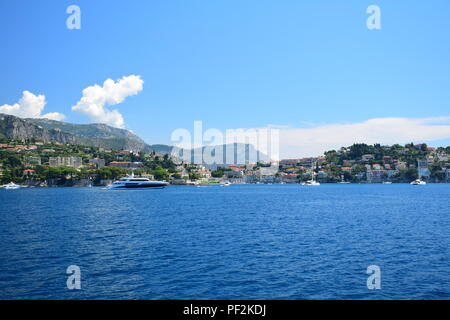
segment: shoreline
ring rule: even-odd
[[[62,188],[108,188],[104,185],[80,186],[36,186],[22,185],[18,184],[20,188],[27,189]],[[321,185],[411,185],[411,182],[394,182],[390,184],[376,183],[344,183],[346,184],[338,183],[333,183],[321,182]],[[300,183],[258,183],[260,184],[252,183],[231,183],[231,185],[241,185],[255,186],[283,185],[296,185],[302,187],[304,186]],[[175,186],[175,187],[184,186],[197,187],[218,186],[224,186],[220,183],[207,183],[203,184],[199,184],[170,184],[166,187]],[[450,182],[428,182],[427,185],[450,185]],[[5,189],[3,184],[0,189]]]

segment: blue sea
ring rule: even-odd
[[[201,188],[190,186],[176,186],[155,190],[105,190],[101,188],[41,188],[0,191],[0,299],[450,299],[450,185],[430,184],[426,186],[394,185],[344,185],[324,184],[319,187],[302,187],[298,185],[232,185],[228,187],[212,186]],[[81,273],[81,290],[69,290],[66,285],[67,278],[66,269],[71,265],[79,266]],[[381,269],[381,289],[368,290],[366,268],[375,264]]]

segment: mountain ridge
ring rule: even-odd
[[[105,124],[78,124],[46,119],[40,119],[20,118],[15,116],[0,113],[0,136],[19,140],[26,139],[32,139],[41,140],[45,142],[70,143],[78,144],[88,146],[101,147],[118,150],[131,150],[137,152],[156,152],[169,146],[159,145],[155,148],[143,141],[140,137],[125,129],[114,128]]]
[[[156,144],[150,145],[129,130],[111,127],[105,124],[98,123],[90,124],[77,124],[41,118],[20,118],[15,116],[0,113],[0,137],[5,137],[18,140],[31,139],[39,140],[45,142],[69,143],[95,147],[100,147],[117,150],[129,150],[147,153],[154,152],[158,154],[171,154],[176,157],[172,152],[176,153],[177,149],[173,146],[161,144]],[[265,161],[271,160],[266,155],[255,149],[253,145],[247,144],[238,148],[238,143],[233,146],[234,156],[234,163],[238,163],[237,159],[249,159],[250,154],[256,155],[258,160]],[[190,160],[190,162],[194,162],[193,154],[199,151],[199,149],[184,149],[183,152],[188,152]],[[217,150],[222,148],[225,164],[227,145],[220,145]],[[224,164],[216,164],[211,166],[214,167]],[[206,147],[202,147],[202,154]],[[210,165],[202,163],[209,167]],[[249,161],[245,160],[245,164]]]
[[[65,122],[46,119],[29,119],[23,119],[25,120],[49,130],[59,130],[71,134],[76,137],[79,143],[85,145],[92,145],[98,147],[105,147],[113,149],[119,149],[130,150],[138,152],[149,152],[153,150],[150,145],[146,143],[139,137],[128,130],[112,127],[105,124],[96,123],[92,124],[76,124]]]

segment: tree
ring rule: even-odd
[[[167,171],[162,167],[158,165],[152,172],[156,180],[167,180],[169,175]]]
[[[98,180],[113,180],[117,179],[127,173],[124,169],[115,167],[105,166],[98,170],[97,171],[97,176]]]
[[[199,174],[194,172],[190,172],[189,175],[189,179],[192,181],[198,180],[200,179],[200,175]]]
[[[431,165],[430,169],[431,175],[430,174],[431,179],[432,179],[437,182],[444,181],[445,181],[446,177],[445,178],[445,173],[442,168],[439,162],[435,162]]]
[[[211,172],[211,176],[215,178],[220,178],[224,176],[224,171],[219,168],[220,169],[215,170]]]
[[[392,176],[391,180],[398,182],[410,182],[415,180],[418,179],[418,174],[417,170],[410,168],[406,169],[404,169],[400,170]]]
[[[176,173],[172,175],[172,178],[175,179],[181,179],[181,175],[177,173]]]

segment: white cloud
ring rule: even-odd
[[[17,103],[13,105],[6,105],[0,106],[0,113],[8,114],[16,116],[23,118],[45,118],[53,120],[62,120],[66,117],[63,114],[55,112],[42,115],[42,111],[43,111],[47,102],[46,101],[45,95],[35,95],[28,91],[23,91],[23,95]]]
[[[125,76],[115,82],[111,78],[104,81],[103,86],[96,85],[87,87],[83,91],[83,96],[72,109],[72,110],[86,115],[90,117],[92,121],[108,124],[115,127],[124,128],[125,126],[124,120],[122,114],[117,110],[110,110],[105,107],[108,106],[112,106],[121,103],[129,96],[138,94],[143,88],[143,80],[139,77],[141,76],[132,75],[128,76]]]
[[[314,125],[310,123],[308,128],[293,128],[281,125],[269,125],[264,128],[250,128],[228,129],[222,132],[217,129],[207,129],[215,131],[208,136],[206,131],[202,134],[203,144],[192,144],[191,133],[186,129],[178,129],[173,132],[171,140],[180,148],[190,149],[208,145],[212,134],[215,138],[213,145],[223,145],[223,138],[237,138],[241,142],[251,143],[260,151],[273,158],[284,159],[317,156],[323,155],[326,151],[339,149],[358,143],[390,145],[394,144],[419,143],[432,143],[444,140],[450,139],[450,117],[439,117],[435,118],[421,118],[417,119],[407,118],[377,118],[357,123],[339,124],[325,124]],[[257,139],[257,143],[252,143],[252,138]],[[229,137],[228,135],[231,131],[235,132]],[[221,137],[219,143],[216,137]],[[239,133],[237,137],[235,133]]]
[[[65,115],[57,112],[51,112],[53,113],[48,113],[41,116],[40,118],[46,118],[51,120],[62,121],[65,119]]]
[[[388,144],[416,142],[429,142],[446,139],[450,138],[450,117],[442,117],[438,118],[424,118],[420,119],[400,118],[377,118],[358,123],[321,125],[316,127],[308,128],[289,128],[280,130],[280,156],[283,158],[292,158],[322,155],[325,151],[339,148],[345,146],[349,146],[355,143],[363,143],[372,144],[377,143],[384,144]]]

